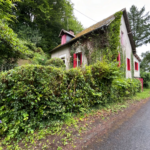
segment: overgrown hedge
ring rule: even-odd
[[[148,88],[150,88],[150,73],[148,72],[141,72],[141,78],[143,78],[143,87]]]
[[[104,105],[111,102],[115,101],[119,101],[125,98],[133,95],[141,90],[141,85],[139,81],[135,79],[117,79],[120,75],[118,67],[115,63],[108,64],[104,62],[98,62],[91,66],[87,66],[86,69],[82,71],[81,69],[77,68],[66,71],[62,69],[50,66],[31,65],[23,66],[17,68],[1,74],[0,77],[0,120],[2,120],[2,124],[0,124],[0,136],[7,136],[7,140],[25,133],[33,133],[36,128],[42,127],[51,120],[57,119],[62,117],[64,113],[69,112],[79,112],[92,106],[98,104]]]
[[[49,66],[48,65],[53,67],[62,68],[66,68],[66,67],[62,59],[58,58],[52,58],[48,60],[47,60],[45,64],[45,65]]]

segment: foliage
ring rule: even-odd
[[[148,51],[144,53],[142,53],[142,57],[143,57],[142,61],[140,65],[141,72],[150,72],[150,64],[149,66],[150,62],[150,52]]]
[[[111,61],[117,61],[117,57],[119,52],[120,52],[121,47],[120,46],[120,26],[121,24],[122,10],[114,15],[115,17],[115,18],[108,27],[109,28],[102,29],[104,30],[101,29],[94,31],[90,34],[87,35],[89,36],[84,36],[74,43],[71,47],[70,54],[71,54],[70,63],[70,67],[73,67],[73,55],[77,49],[80,49],[87,59],[87,64],[90,65],[94,64],[97,61],[105,60],[106,61],[109,63]],[[82,61],[84,61],[83,59]]]
[[[131,53],[131,75],[133,79],[134,77],[134,62],[133,57],[133,53]]]
[[[31,59],[30,60],[32,64],[41,65],[46,65],[47,59],[48,61],[48,56],[44,53],[41,54],[36,52],[34,53],[34,57]]]
[[[39,43],[40,43],[42,36],[39,31],[38,29],[32,29],[30,26],[24,25],[20,26],[18,26],[17,30],[16,28],[16,32],[18,36],[18,38],[19,38],[28,42],[33,43],[36,45]]]
[[[141,78],[143,78],[143,86],[146,88],[150,88],[150,73],[148,72],[141,72],[141,76],[140,74]]]
[[[109,29],[109,49],[111,50],[112,54],[112,59],[115,60],[116,60],[116,59],[118,55],[118,51],[120,51],[120,31],[121,19],[123,12],[121,11],[115,14],[115,20],[110,24]]]
[[[48,65],[59,68],[65,68],[66,67],[62,59],[58,58],[52,58],[49,60],[47,60],[45,64]]]
[[[7,134],[8,135],[6,139],[7,140],[14,137],[18,133],[22,134],[22,132],[31,133],[38,127],[44,126],[46,120],[52,120],[54,119],[65,111],[65,107],[63,104],[63,96],[65,92],[66,88],[65,83],[66,85],[66,76],[62,70],[48,66],[49,67],[29,65],[27,66],[22,66],[4,73],[2,73],[0,78],[1,80],[0,86],[1,88],[0,92],[1,96],[0,107],[0,118],[2,118],[3,124],[0,124],[0,134],[3,136]]]
[[[2,121],[2,124],[0,124],[0,133],[2,137],[5,137],[5,141],[8,141],[12,138],[16,138],[21,139],[21,136],[25,133],[32,133],[38,128],[42,128],[48,125],[52,121],[56,119],[62,119],[64,113],[76,112],[81,112],[86,109],[89,109],[90,107],[98,104],[103,105],[114,102],[114,101],[118,101],[127,96],[131,96],[140,91],[141,85],[136,79],[132,80],[120,79],[118,82],[116,78],[120,77],[119,69],[116,63],[107,64],[106,62],[98,62],[91,66],[87,66],[85,70],[82,71],[80,68],[71,69],[67,71],[63,71],[62,69],[50,66],[30,65],[22,66],[1,74],[0,75],[0,117]],[[112,80],[116,79],[115,81]]]
[[[143,7],[139,10],[138,9],[135,5],[132,5],[129,12],[128,13],[129,20],[131,28],[132,34],[133,32],[133,36],[136,46],[137,47],[142,46],[144,44],[150,43],[150,32],[149,27],[150,29],[150,22],[149,24],[150,18],[149,12],[145,12],[145,6]]]
[[[124,52],[122,48],[120,51],[121,63],[120,70],[122,73],[122,77],[125,78],[126,78],[126,53],[125,50]]]
[[[5,20],[13,21],[11,19],[16,17],[13,15],[11,15],[12,9],[12,7],[14,7],[13,3],[12,5],[12,0],[0,0],[0,13],[1,11],[0,16],[0,20],[2,19]],[[15,0],[16,2],[20,0]]]
[[[63,0],[59,1],[53,0],[40,0],[42,1],[36,0],[22,0],[19,2],[14,2],[16,9],[13,9],[12,15],[14,13],[17,17],[17,21],[13,21],[15,23],[10,25],[19,36],[23,37],[23,38],[31,40],[33,43],[33,38],[35,38],[40,39],[35,42],[37,47],[41,47],[44,51],[45,52],[47,52],[55,47],[59,44],[60,44],[59,33],[63,28],[67,30],[71,29],[76,33],[82,30],[83,30],[83,26],[81,24],[75,17],[73,13],[73,5],[70,0]],[[26,30],[28,29],[29,33],[26,37]],[[23,31],[20,30],[23,28]]]
[[[112,96],[111,98],[115,101],[120,101],[124,100],[125,97],[129,97],[134,96],[137,92],[141,92],[141,82],[139,80],[135,79],[125,79],[121,78],[123,79],[117,79],[113,81],[113,87],[111,92],[112,92],[111,96]]]
[[[95,104],[99,104],[104,105],[113,101],[111,98],[110,93],[113,79],[120,77],[121,75],[116,63],[111,63],[109,64],[105,62],[101,62],[99,61],[93,65],[90,66],[86,68],[85,75],[86,82],[90,84],[90,85],[96,92],[100,92],[102,95],[100,99],[95,100]]]
[[[143,92],[139,93],[138,93],[134,96],[133,97],[134,100],[136,100],[140,101],[141,99],[145,99],[150,97],[150,94],[149,89],[145,89],[144,87]]]
[[[0,51],[1,49],[0,54],[0,58],[1,62],[0,63],[16,63],[16,62],[18,58],[31,57],[29,58],[33,57],[33,52],[28,49],[29,48],[25,46],[23,41],[22,41],[18,39],[16,34],[15,34],[11,28],[9,28],[7,24],[2,21],[0,21]]]

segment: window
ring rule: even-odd
[[[63,60],[63,61],[66,66],[66,55],[61,55],[59,58]]]
[[[73,66],[74,68],[78,67],[82,65],[82,53],[76,53],[72,56],[74,57]]]
[[[130,60],[131,59],[127,58],[127,70],[131,71],[130,70]]]
[[[118,63],[119,61],[118,67],[120,67],[121,63],[120,53],[119,52],[117,59]]]
[[[138,70],[138,64],[139,63],[135,62],[135,70],[139,71]]]
[[[121,45],[124,45],[124,34],[121,30]]]

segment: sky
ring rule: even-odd
[[[133,5],[137,6],[140,10],[144,5],[146,9],[146,12],[150,11],[150,0],[123,0],[125,1],[119,0],[71,0],[71,1],[74,5],[74,14],[76,17],[81,23],[84,27],[84,28],[88,28],[89,27],[97,22],[98,22],[106,18],[116,12],[124,8],[126,8],[128,12],[130,8]],[[150,51],[150,44],[142,46],[138,48],[137,49],[137,53],[140,57],[142,52]],[[94,20],[95,21],[93,21],[89,19],[83,15],[81,13],[82,13],[89,17]],[[82,12],[80,13],[78,11]]]

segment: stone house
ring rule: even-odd
[[[108,53],[106,52],[109,39],[107,35],[108,33],[107,31],[109,27],[113,22],[115,19],[115,13],[107,18],[84,30],[76,35],[74,35],[73,31],[67,31],[63,29],[61,31],[59,36],[61,39],[61,44],[57,46],[57,47],[50,51],[51,55],[51,58],[61,58],[64,62],[66,66],[66,70],[70,68],[71,63],[74,68],[80,66],[84,67],[86,65],[90,64],[91,62],[89,63],[89,57],[92,58],[92,50],[95,49],[96,45],[101,45],[100,49],[104,49],[103,50],[107,56],[107,53],[109,56],[109,51]],[[136,78],[140,78],[140,59],[136,53],[136,49],[134,39],[133,41],[133,36],[131,31],[126,9],[123,9],[119,12],[122,12],[121,20],[122,21],[118,23],[120,26],[120,33],[119,37],[120,45],[123,55],[125,62],[124,62],[126,67],[125,70],[125,74],[126,78],[130,78],[134,77]],[[118,57],[114,58],[119,62],[119,65],[123,63],[120,52],[118,52]],[[96,60],[97,58],[95,57],[101,58],[102,57],[101,52],[98,51],[98,52],[92,61]],[[95,38],[93,34],[97,35],[96,39],[100,42],[98,43],[93,43],[89,41],[95,40]],[[89,52],[87,56],[86,52],[87,54],[87,49],[89,49]],[[133,70],[134,74],[132,76],[132,72]],[[85,48],[85,44],[86,42],[86,46]],[[72,49],[74,49],[73,53]],[[84,51],[83,49],[84,46]]]

